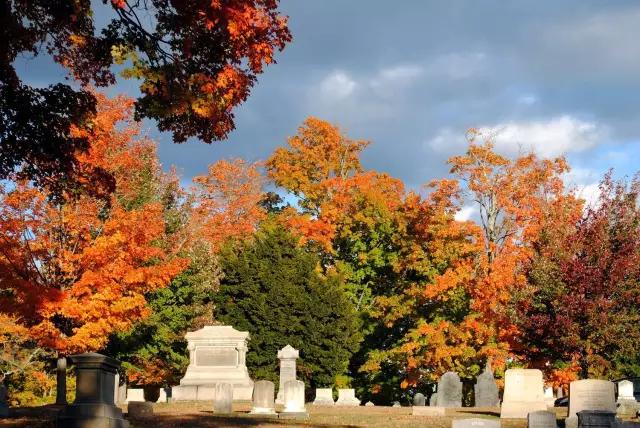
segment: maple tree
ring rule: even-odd
[[[252,87],[265,66],[275,62],[274,55],[291,40],[286,17],[278,12],[278,0],[149,0],[102,0],[112,14],[99,33],[95,29],[96,4],[89,1],[55,0],[7,0],[0,6],[0,104],[3,120],[0,126],[0,178],[6,178],[18,167],[23,176],[45,185],[75,185],[76,151],[89,148],[86,136],[71,135],[72,124],[90,129],[96,101],[90,91],[59,83],[43,88],[32,87],[22,82],[15,68],[16,59],[23,54],[48,55],[68,70],[71,76],[83,85],[107,86],[116,83],[112,65],[124,66],[123,77],[139,79],[141,95],[135,103],[136,118],[155,118],[161,130],[171,131],[177,143],[194,136],[206,142],[224,139],[234,127],[233,109],[246,100]],[[94,178],[98,179],[103,171],[96,171]]]
[[[61,354],[101,349],[112,331],[128,329],[134,321],[148,314],[144,293],[163,287],[186,266],[187,260],[172,255],[173,250],[155,245],[165,232],[162,205],[155,201],[138,203],[136,193],[145,173],[158,168],[154,144],[149,140],[135,138],[138,129],[130,120],[133,101],[122,97],[111,100],[97,93],[98,111],[92,132],[79,128],[73,128],[74,135],[86,135],[90,143],[89,150],[76,154],[82,168],[102,167],[116,178],[116,190],[107,200],[90,196],[65,193],[62,198],[51,199],[48,193],[24,181],[3,184],[0,191],[0,306],[2,313],[15,319],[41,347],[54,350]]]

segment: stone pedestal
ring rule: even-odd
[[[265,380],[261,380],[254,383],[253,404],[250,414],[255,415],[272,416],[276,416],[274,399],[275,389],[273,382]]]
[[[57,382],[56,387],[56,404],[60,405],[64,405],[68,404],[66,396],[66,379],[67,361],[65,357],[57,358],[56,371],[56,378]]]
[[[284,409],[279,416],[285,418],[308,418],[308,414],[305,407],[304,382],[297,380],[290,380],[285,383],[284,388]]]
[[[360,399],[356,398],[354,389],[338,389],[338,399],[335,404],[337,406],[360,406]]]
[[[617,425],[615,416],[615,412],[613,412],[602,410],[584,410],[577,413],[578,426],[582,427],[597,428],[605,428],[614,427]]]
[[[334,406],[335,403],[333,397],[333,392],[332,388],[316,388],[316,394],[315,399],[312,405],[323,406]]]
[[[69,358],[76,367],[77,376],[76,383],[76,398],[73,404],[68,405],[57,415],[56,426],[60,428],[128,428],[129,424],[123,418],[122,411],[114,405],[114,387],[115,375],[120,365],[119,361],[97,353],[77,354]]]
[[[287,345],[277,352],[277,357],[280,361],[280,374],[278,394],[277,393],[276,403],[280,404],[284,404],[284,387],[285,383],[291,380],[296,380],[296,361],[299,356],[299,351],[289,345]]]
[[[510,369],[505,372],[505,384],[504,395],[500,418],[509,418],[526,419],[530,412],[547,410],[547,406],[544,400],[542,371],[536,369]]]
[[[187,333],[185,337],[188,342],[188,349],[190,353],[190,363],[184,376],[180,381],[180,385],[172,388],[171,395],[171,401],[198,400],[213,400],[215,396],[215,385],[219,383],[230,383],[233,387],[233,400],[252,400],[253,382],[250,378],[245,361],[249,333],[237,331],[232,326],[205,326],[204,328],[194,332]]]

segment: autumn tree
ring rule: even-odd
[[[111,65],[124,66],[123,77],[139,79],[141,95],[135,102],[135,118],[155,118],[161,130],[171,131],[177,143],[194,136],[206,142],[224,139],[234,127],[233,109],[247,99],[251,88],[266,65],[275,62],[274,55],[291,40],[286,17],[278,12],[278,0],[164,1],[103,0],[104,7],[112,11],[106,24],[98,34],[93,17],[106,14],[97,10],[98,5],[89,1],[7,0],[0,7],[0,109],[3,120],[0,124],[0,178],[6,178],[18,168],[22,176],[40,184],[64,187],[77,185],[76,169],[79,163],[75,156],[77,150],[88,150],[89,138],[73,132],[71,125],[91,129],[97,101],[90,91],[59,83],[43,88],[32,87],[22,81],[16,70],[15,60],[24,54],[47,55],[68,70],[70,75],[83,85],[109,86],[116,82]],[[98,180],[104,171],[95,171],[93,178]]]
[[[615,182],[609,173],[600,184],[600,196],[595,204],[588,206],[566,239],[538,246],[528,277],[533,286],[532,290],[517,301],[518,326],[522,329],[528,358],[542,363],[557,384],[566,384],[575,377],[611,377],[639,375],[637,345],[640,338],[640,312],[637,307],[640,300],[640,178],[636,177],[629,183]]]
[[[84,194],[64,193],[62,198],[51,199],[50,194],[21,180],[2,185],[0,192],[0,309],[3,314],[14,318],[40,347],[54,350],[63,355],[76,352],[102,349],[110,333],[128,329],[134,321],[148,315],[145,293],[161,288],[186,267],[186,260],[173,255],[174,250],[156,245],[165,233],[162,204],[155,202],[143,202],[138,199],[138,185],[149,171],[158,167],[154,143],[137,137],[137,127],[131,123],[132,101],[124,98],[108,99],[97,93],[98,111],[92,131],[76,127],[72,128],[72,135],[89,139],[89,150],[77,154],[80,168],[102,167],[116,178],[116,190],[107,200]]]

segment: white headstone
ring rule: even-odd
[[[276,400],[276,403],[280,404],[284,404],[284,387],[285,383],[291,380],[296,380],[296,361],[299,356],[299,351],[291,346],[287,345],[279,350],[276,357],[280,360],[280,379],[278,392]]]
[[[396,401],[394,401],[392,406],[393,408],[397,408],[401,407],[401,406],[400,402]]]
[[[284,388],[284,409],[282,413],[289,414],[306,414],[304,390],[306,389],[303,381],[295,380],[290,380],[285,383]]]
[[[500,428],[501,424],[499,420],[494,419],[472,418],[468,418],[466,419],[454,419],[452,422],[452,428]]]
[[[313,405],[324,406],[332,406],[335,404],[333,396],[333,392],[332,388],[317,388],[315,398]]]
[[[165,403],[168,401],[167,397],[167,393],[165,388],[161,387],[160,390],[159,397],[157,401],[159,403]]]
[[[233,385],[229,383],[218,383],[215,388],[214,411],[216,413],[225,414],[232,413],[233,391]]]
[[[615,385],[611,382],[606,380],[588,379],[584,379],[571,382],[569,392],[569,409],[568,416],[564,423],[567,428],[574,428],[578,426],[577,412],[585,410],[604,410],[616,413],[615,392]]]
[[[634,391],[634,383],[628,380],[623,380],[618,383],[618,401],[627,400],[635,400]]]
[[[369,401],[364,405],[367,407],[373,407],[376,405],[373,402]]]
[[[557,428],[556,416],[555,413],[548,411],[536,411],[528,414],[527,423],[527,428]]]
[[[355,389],[338,389],[338,399],[335,404],[337,406],[358,406],[361,404],[359,399],[355,395]]]
[[[144,396],[144,390],[141,388],[127,388],[126,400],[127,404],[129,402],[143,402],[145,401]]]
[[[265,380],[254,382],[253,402],[253,406],[250,414],[275,415],[275,407],[274,400],[275,388],[273,382]]]
[[[221,383],[230,383],[233,387],[233,400],[252,400],[253,382],[250,378],[245,362],[249,333],[236,330],[230,326],[206,326],[194,332],[189,332],[185,336],[188,342],[190,361],[184,376],[180,381],[180,385],[172,388],[172,401],[191,400],[211,400],[215,395],[214,385]]]
[[[544,399],[542,371],[536,369],[508,369],[505,373],[505,385],[500,418],[526,419],[529,412],[537,411],[547,411],[547,406]]]
[[[544,398],[547,405],[547,407],[554,407],[555,399],[553,393],[553,388],[551,387],[545,387],[544,390]]]

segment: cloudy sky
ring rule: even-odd
[[[446,158],[465,149],[464,133],[469,126],[495,130],[497,148],[508,155],[532,149],[543,156],[567,155],[574,171],[566,180],[589,193],[605,171],[614,167],[618,176],[630,175],[640,168],[640,101],[640,1],[555,1],[451,0],[443,1],[407,0],[392,2],[380,0],[282,0],[281,10],[289,16],[294,40],[260,78],[249,99],[237,112],[237,129],[226,142],[208,145],[195,141],[182,145],[172,145],[169,135],[159,135],[151,121],[144,128],[160,142],[160,155],[165,166],[175,164],[186,179],[204,172],[207,164],[224,157],[242,157],[252,160],[265,159],[277,145],[282,145],[309,114],[338,123],[351,137],[373,141],[364,154],[364,166],[396,175],[413,188],[447,173]],[[49,67],[38,68],[34,63],[24,65],[31,80],[38,81],[52,75]],[[135,94],[135,85],[131,81],[114,89]]]

